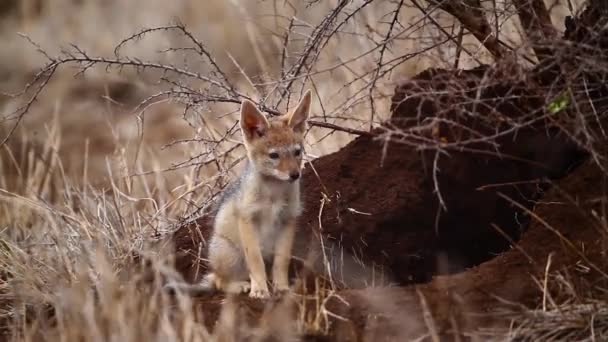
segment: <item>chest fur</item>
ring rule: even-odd
[[[269,256],[272,252],[277,238],[280,234],[282,229],[284,229],[287,219],[288,204],[284,202],[272,202],[267,205],[267,210],[261,211],[258,214],[257,227],[254,228],[259,232],[261,247],[264,255]]]
[[[275,182],[269,183],[261,182],[255,178],[244,188],[242,200],[239,206],[239,211],[241,215],[248,216],[251,221],[258,236],[262,251],[265,257],[269,256],[273,252],[275,243],[281,232],[290,219],[294,219],[300,212],[299,183],[281,183]]]

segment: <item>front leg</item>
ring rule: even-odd
[[[283,228],[280,232],[276,242],[273,266],[273,286],[275,290],[280,292],[289,290],[288,276],[289,266],[292,255],[292,247],[294,239],[296,227],[296,221],[294,217],[288,220]]]
[[[239,219],[239,230],[242,247],[244,251],[245,259],[249,272],[251,284],[250,293],[250,297],[259,298],[268,298],[270,295],[268,288],[266,273],[264,262],[261,252],[258,234],[253,224],[251,219],[243,218],[245,219]]]

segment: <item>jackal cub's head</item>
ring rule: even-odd
[[[267,120],[251,101],[246,100],[242,101],[240,123],[249,159],[256,172],[283,181],[295,182],[299,178],[302,165],[304,149],[303,143],[311,100],[311,93],[309,89],[304,95],[299,104],[291,111],[286,114]]]

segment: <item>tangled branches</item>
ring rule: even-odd
[[[591,22],[581,15],[576,28],[570,27],[564,38],[560,38],[550,20],[550,11],[541,0],[515,0],[500,7],[495,2],[489,11],[477,0],[459,1],[431,0],[427,5],[416,0],[385,2],[369,0],[356,3],[339,0],[314,25],[297,15],[287,16],[273,13],[278,23],[271,34],[281,42],[275,52],[277,70],[266,70],[261,74],[251,74],[235,59],[211,49],[182,23],[142,30],[118,42],[111,56],[93,55],[74,44],[55,57],[30,40],[31,44],[46,58],[47,64],[39,70],[21,92],[12,95],[23,100],[21,106],[3,118],[12,125],[0,144],[6,143],[57,72],[65,68],[76,68],[75,76],[84,76],[90,69],[101,68],[108,72],[124,73],[126,69],[150,77],[159,88],[132,109],[141,116],[145,110],[156,103],[169,100],[183,105],[183,118],[198,116],[203,123],[213,118],[208,113],[223,111],[232,112],[243,99],[254,101],[268,114],[277,115],[307,86],[313,87],[319,95],[317,114],[311,122],[311,126],[330,130],[320,140],[336,131],[409,144],[423,150],[432,149],[444,154],[452,150],[507,155],[500,148],[500,139],[517,135],[524,128],[556,128],[589,150],[598,164],[603,164],[604,157],[594,146],[605,137],[604,122],[607,90],[602,81],[608,72],[608,63],[601,37],[581,33],[584,27],[589,33],[602,27],[601,19]],[[465,66],[463,54],[467,57],[471,66],[494,62],[490,68],[482,67],[474,84],[461,82],[442,90],[415,83],[403,100],[415,112],[407,118],[397,117],[387,123],[388,106],[385,100],[393,89],[392,78],[407,64],[422,58],[431,58],[438,67]],[[203,143],[203,152],[175,165],[171,169],[212,164],[229,155],[240,146],[230,138],[238,131],[236,123],[220,134],[199,136],[189,140]],[[150,36],[168,34],[176,44],[160,52],[167,54],[182,54],[185,61],[184,65],[145,60],[124,54],[124,48]],[[500,36],[502,26],[514,15],[519,17],[523,27],[522,48],[516,48]],[[304,6],[306,10],[323,5],[313,1]],[[601,6],[590,1],[591,10],[602,11]],[[481,45],[492,58],[484,61]],[[257,96],[250,95],[243,89],[251,89]],[[369,20],[374,15],[378,21]]]

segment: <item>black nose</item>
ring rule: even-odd
[[[289,174],[290,180],[294,181],[298,179],[300,177],[300,173],[298,172],[293,172]]]

